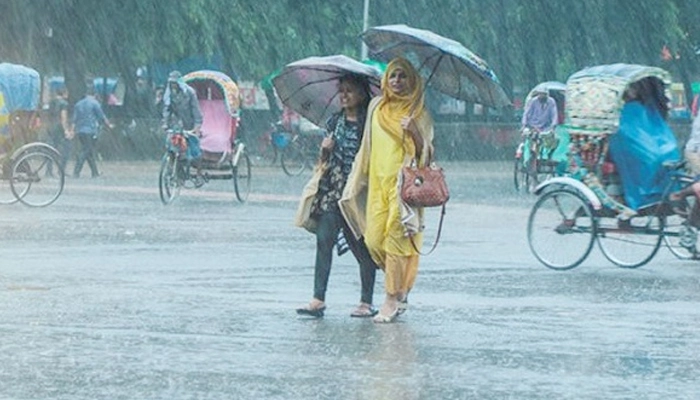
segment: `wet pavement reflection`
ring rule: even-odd
[[[158,164],[154,163],[105,163],[103,178],[68,180],[63,196],[49,208],[33,209],[20,205],[0,206],[0,397],[30,399],[626,399],[700,399],[697,371],[700,367],[700,263],[677,260],[664,248],[649,265],[632,271],[613,267],[596,250],[575,270],[558,272],[542,267],[528,250],[525,229],[534,196],[514,193],[509,162],[454,163],[445,165],[452,195],[439,248],[423,259],[408,311],[393,324],[381,325],[348,316],[359,300],[359,273],[350,255],[334,259],[324,320],[299,319],[293,311],[312,297],[314,238],[292,224],[297,198],[308,176],[289,178],[278,168],[254,168],[253,189],[248,203],[238,204],[229,182],[213,182],[198,190],[186,191],[170,206],[160,204],[157,189]],[[427,241],[437,230],[437,210],[428,210]],[[384,282],[379,272],[374,303],[381,304]]]

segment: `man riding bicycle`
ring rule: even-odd
[[[168,82],[164,95],[163,123],[165,128],[176,126],[179,124],[185,130],[192,130],[198,134],[202,124],[202,115],[194,89],[185,83],[180,72],[176,71],[172,71],[169,75]]]
[[[558,141],[554,133],[554,129],[558,122],[558,112],[556,102],[545,90],[535,90],[534,96],[527,101],[522,119],[521,133],[523,140],[516,154],[522,154],[523,165],[530,177],[530,191],[538,184],[538,174],[547,171],[551,171],[549,166],[541,170],[540,160],[550,160],[557,146]]]
[[[198,159],[201,155],[199,148],[199,137],[203,118],[195,90],[184,81],[179,71],[172,71],[169,75],[168,80],[168,84],[165,90],[163,98],[164,107],[163,112],[163,129],[179,128],[185,131],[193,131],[196,137],[188,137],[187,141],[188,153],[188,158],[192,157],[191,163],[197,170],[195,186],[199,187],[203,185],[204,181],[202,177],[201,166],[200,160]]]
[[[526,128],[534,129],[538,132],[550,131],[554,128],[558,121],[558,112],[555,100],[549,96],[546,90],[535,92],[535,98],[531,99],[526,103],[525,110],[521,122],[523,131]]]

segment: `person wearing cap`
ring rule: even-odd
[[[179,71],[173,71],[169,75],[163,98],[163,122],[164,128],[176,126],[180,127],[185,130],[193,130],[199,134],[202,122],[202,115],[194,89],[185,83]]]
[[[549,96],[546,90],[541,90],[536,92],[535,93],[535,98],[529,100],[526,104],[526,108],[522,118],[522,128],[533,128],[539,132],[551,130],[555,127],[558,121],[558,112],[555,100]]]

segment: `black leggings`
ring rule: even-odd
[[[349,247],[359,264],[361,283],[361,302],[372,305],[373,294],[377,265],[372,259],[364,243],[356,239],[342,216],[336,212],[326,212],[317,217],[318,224],[316,233],[317,241],[314,287],[314,297],[324,302],[330,273],[334,246],[341,228]]]

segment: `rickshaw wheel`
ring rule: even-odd
[[[163,204],[166,205],[170,204],[180,193],[181,186],[178,182],[177,169],[178,160],[176,155],[172,153],[166,153],[162,159],[159,177],[159,188],[160,198]]]
[[[514,165],[514,182],[515,190],[519,192],[527,191],[529,186],[529,175],[525,166],[524,166],[522,158],[516,158]]]
[[[237,163],[233,168],[233,181],[236,197],[241,202],[245,202],[249,196],[251,185],[251,165],[249,157],[244,150],[239,156]]]
[[[10,184],[11,190],[14,195],[19,201],[28,206],[35,207],[44,207],[49,205],[56,201],[61,194],[65,183],[65,178],[63,169],[59,167],[60,163],[58,157],[48,151],[37,148],[27,150],[14,162],[12,167]]]
[[[621,226],[618,218],[614,217],[597,218],[597,238],[598,244],[605,257],[614,264],[623,268],[637,268],[646,264],[652,259],[660,247],[663,237],[663,220],[655,215],[633,217]]]
[[[20,200],[14,195],[11,189],[11,179],[12,169],[11,160],[8,155],[4,155],[0,160],[0,204],[12,204]]]
[[[574,268],[583,262],[592,250],[596,232],[596,228],[591,208],[586,200],[577,193],[566,189],[557,189],[545,193],[537,201],[533,207],[528,220],[528,244],[534,256],[547,267],[556,270],[566,270]]]

